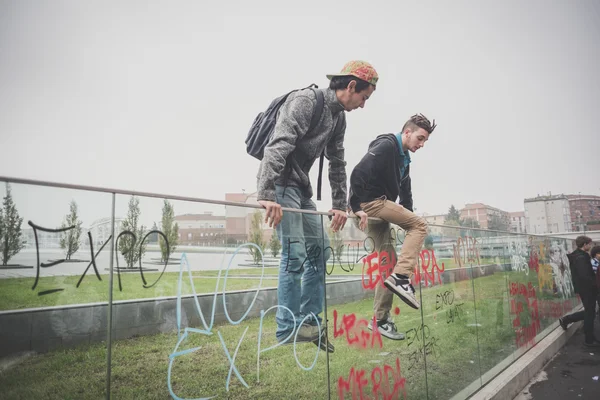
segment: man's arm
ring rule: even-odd
[[[308,97],[304,95],[300,95],[283,104],[279,112],[272,139],[265,148],[264,155],[260,165],[258,181],[258,188],[257,199],[261,200],[276,201],[275,188],[275,182],[280,176],[286,164],[286,159],[295,149],[297,140],[301,139],[307,132],[309,128],[313,112],[313,101]]]
[[[346,124],[345,114],[342,110],[338,118],[343,118],[340,122],[341,126],[339,130],[327,145],[327,154],[329,161],[329,177],[332,194],[332,208],[336,210],[346,211],[347,205],[347,179],[344,143]]]
[[[573,263],[575,268],[572,268],[572,274],[575,269],[575,275],[578,280],[580,285],[579,289],[590,290],[596,288],[596,281],[592,266],[589,258],[583,254],[579,253],[574,259]]]
[[[399,204],[405,208],[412,212],[413,210],[413,202],[411,185],[410,170],[410,165],[407,168],[407,175],[405,179],[401,181],[400,194]]]

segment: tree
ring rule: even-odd
[[[123,222],[121,226],[122,232],[127,231],[131,232],[136,236],[135,241],[131,235],[127,234],[121,236],[119,240],[119,249],[126,261],[127,268],[135,268],[135,265],[145,253],[146,248],[146,244],[141,242],[144,237],[146,229],[143,225],[139,226],[140,222],[139,220],[140,216],[139,199],[134,196],[129,200],[127,217]]]
[[[253,258],[254,264],[259,264],[262,260],[262,252],[264,252],[265,246],[262,227],[263,216],[260,210],[256,210],[252,215],[250,231],[249,236],[249,241],[259,247],[261,251],[259,251],[255,246],[249,246],[250,252]]]
[[[473,218],[468,217],[460,221],[460,225],[465,228],[480,228],[480,224],[477,220]],[[477,230],[465,229],[461,229],[460,234],[463,237],[479,237],[481,236],[481,232]]]
[[[168,253],[167,250],[167,245],[162,235],[159,235],[159,243],[161,251],[161,261],[168,261],[169,254],[173,254],[178,243],[178,224],[175,220],[174,212],[174,208],[170,202],[165,199],[162,211],[162,223],[161,221],[162,231],[168,240]]]
[[[60,245],[61,249],[65,250],[66,260],[70,260],[72,255],[78,251],[81,243],[80,239],[82,231],[81,224],[83,223],[79,220],[77,204],[73,199],[70,204],[70,213],[66,215],[60,228],[72,228],[67,231],[62,231],[60,239]]]
[[[460,228],[459,230],[460,225],[458,221],[456,220],[447,220],[446,219],[445,224],[447,226],[442,228],[442,234],[446,237],[456,238],[460,236]],[[455,227],[457,228],[452,228]]]
[[[21,227],[23,220],[19,215],[13,200],[10,185],[6,182],[6,195],[3,200],[3,206],[0,210],[0,248],[2,255],[2,265],[7,265],[9,260],[23,249],[25,245],[25,241],[22,237]]]
[[[504,231],[508,231],[509,229],[509,221],[505,218],[503,218],[497,215],[492,215],[489,221],[488,225],[488,229],[493,230]]]
[[[429,234],[425,237],[424,244],[424,248],[428,250],[433,250],[433,237]]]
[[[448,221],[454,221],[459,222],[460,220],[460,211],[456,209],[454,205],[451,205],[446,216],[446,220],[445,224],[448,224]]]
[[[460,223],[461,226],[471,228],[480,228],[480,225],[478,221],[473,218],[469,217],[466,218],[461,220]]]
[[[150,243],[154,244],[158,243],[158,238],[159,234],[157,232],[153,232],[155,233],[150,234],[147,239],[148,243]],[[156,223],[157,222],[153,222],[153,227],[152,225],[151,231],[158,231],[159,229]]]
[[[281,249],[281,243],[278,237],[277,233],[275,229],[273,229],[270,242],[269,245],[273,258],[277,257],[278,254]]]

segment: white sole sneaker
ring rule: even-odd
[[[398,282],[394,276],[390,276],[384,281],[384,285],[391,291],[395,294],[409,306],[415,309],[419,309],[420,305],[415,296],[414,290],[411,285],[409,280],[405,279],[398,280]]]
[[[380,334],[385,337],[392,340],[404,340],[406,336],[402,333],[398,332],[397,331],[391,324],[387,323],[382,326],[378,326],[377,328]],[[372,331],[373,327],[372,322],[369,322],[368,327],[368,329]]]

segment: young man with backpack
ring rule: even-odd
[[[592,260],[589,252],[592,246],[592,239],[584,235],[576,237],[575,241],[577,249],[568,255],[569,262],[573,284],[576,293],[579,294],[584,310],[559,318],[559,324],[566,331],[569,324],[583,320],[585,337],[584,346],[591,348],[600,348],[600,341],[594,336],[594,328],[595,310],[598,293],[598,288],[592,264]]]
[[[354,214],[360,218],[359,228],[363,230],[367,229],[375,244],[375,249],[380,252],[387,246],[387,252],[391,262],[397,258],[393,246],[389,246],[390,223],[396,224],[406,231],[406,236],[392,273],[384,279],[385,288],[379,284],[375,288],[374,308],[378,331],[383,335],[394,340],[404,339],[404,335],[397,332],[396,326],[389,320],[394,294],[398,295],[404,302],[417,310],[420,306],[415,296],[415,290],[410,281],[427,232],[427,225],[425,221],[413,213],[413,204],[410,173],[410,152],[415,152],[423,147],[436,126],[435,121],[430,122],[422,113],[411,117],[404,125],[401,132],[379,135],[369,146],[368,152],[355,167],[350,178],[350,196],[349,203]],[[369,221],[368,217],[379,217],[382,221],[373,220]],[[385,263],[379,259],[380,265]]]
[[[278,288],[278,307],[276,315],[277,328],[276,337],[279,342],[308,341],[321,345],[322,350],[334,352],[334,346],[328,341],[325,329],[317,330],[317,323],[321,328],[325,277],[325,264],[330,255],[328,236],[324,235],[321,216],[316,214],[291,212],[283,213],[282,207],[301,210],[316,210],[309,173],[316,159],[320,158],[321,168],[324,154],[329,159],[329,177],[332,195],[332,218],[331,228],[335,231],[342,230],[347,219],[347,181],[344,142],[346,126],[345,113],[363,107],[375,90],[379,75],[369,63],[362,61],[349,61],[339,74],[326,75],[330,82],[329,89],[307,88],[289,93],[274,101],[266,112],[259,114],[247,139],[248,152],[252,154],[253,140],[259,149],[265,141],[259,139],[260,135],[267,137],[262,156],[258,154],[257,158],[262,158],[258,174],[258,202],[266,209],[265,222],[271,227],[276,227],[278,236],[282,243],[282,249]],[[321,172],[320,172],[316,198],[320,201]]]

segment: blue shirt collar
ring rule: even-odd
[[[404,151],[402,143],[401,134],[402,133],[397,133],[395,136],[398,142],[400,150],[400,154],[401,158],[406,158],[408,159],[404,162],[406,163],[410,162],[410,156],[409,151]]]
[[[401,137],[401,133],[398,133],[395,135],[399,145],[400,151],[400,158],[401,160],[399,168],[400,176],[404,178],[408,165],[411,163],[409,151],[404,151],[403,149]]]

